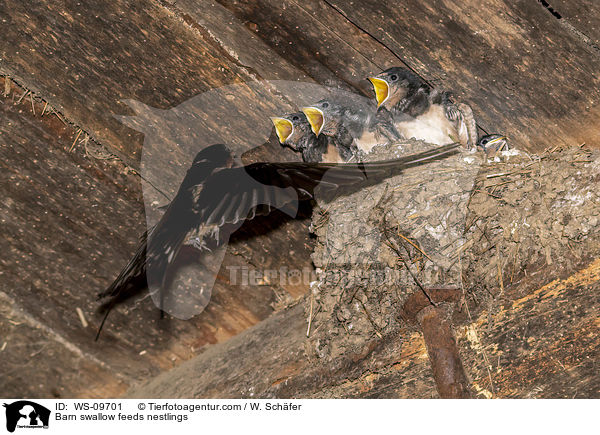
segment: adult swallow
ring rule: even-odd
[[[325,135],[336,147],[346,162],[357,154],[358,150],[368,153],[375,145],[387,143],[401,139],[388,116],[385,111],[378,112],[376,107],[370,101],[358,95],[338,95],[320,101],[310,106],[302,108],[316,136]]]
[[[369,78],[373,86],[379,110],[386,110],[390,112],[395,127],[399,134],[406,138],[415,138],[440,145],[454,142],[458,142],[470,149],[474,147],[477,142],[477,129],[472,110],[467,104],[454,104],[448,92],[431,89],[427,84],[411,71],[397,67],[392,67],[374,76]]]
[[[182,246],[187,243],[200,250],[211,250],[227,243],[230,235],[246,221],[260,215],[266,215],[276,208],[295,218],[299,201],[312,200],[315,196],[315,189],[319,186],[319,194],[330,196],[340,192],[341,188],[354,188],[379,181],[388,176],[399,174],[403,169],[424,164],[445,158],[457,152],[458,144],[453,144],[398,159],[380,162],[358,163],[309,163],[305,162],[255,163],[245,166],[236,166],[231,152],[224,145],[218,144],[206,148],[197,154],[174,198],[157,224],[143,235],[135,254],[110,286],[98,295],[99,299],[110,297],[105,315],[98,331],[97,339],[112,306],[127,293],[136,290],[145,277],[147,284],[163,291],[173,273],[172,266]]]

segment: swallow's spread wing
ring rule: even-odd
[[[143,233],[134,255],[110,286],[104,291],[98,294],[98,300],[109,296],[113,298],[106,304],[106,313],[98,332],[99,334],[110,310],[117,301],[128,296],[128,294],[146,286],[147,261],[151,259],[153,270],[165,270],[181,247],[181,243],[193,221],[190,216],[191,189],[204,182],[216,169],[231,166],[233,162],[231,153],[224,145],[218,144],[206,148],[198,153],[179,188],[178,192],[158,223],[151,229]]]
[[[451,144],[425,152],[389,161],[364,163],[303,163],[299,162],[277,163],[257,163],[242,167],[231,167],[230,153],[215,152],[214,145],[200,152],[188,172],[176,196],[157,225],[149,231],[147,237],[143,237],[135,255],[111,286],[98,297],[112,296],[114,300],[141,275],[146,274],[149,282],[163,288],[169,273],[169,268],[183,244],[192,238],[196,239],[195,246],[200,248],[220,245],[227,242],[229,235],[245,221],[252,219],[256,216],[269,214],[273,209],[279,209],[295,217],[298,201],[313,199],[317,185],[324,194],[333,193],[344,187],[359,185],[366,181],[376,181],[393,174],[398,174],[406,168],[445,158],[455,153],[459,144]],[[224,151],[225,147],[221,146],[217,151]]]
[[[297,162],[275,163],[256,163],[243,167],[220,170],[214,173],[204,185],[194,204],[198,220],[195,225],[216,225],[220,227],[229,224],[236,224],[253,218],[257,215],[268,214],[274,207],[295,215],[296,201],[313,199],[317,185],[321,192],[334,192],[341,188],[356,185],[366,181],[376,181],[392,174],[399,174],[403,169],[424,164],[447,157],[455,153],[459,144],[451,144],[424,152],[389,161],[362,163],[315,163]],[[326,173],[328,178],[323,179]]]

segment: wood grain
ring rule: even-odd
[[[43,97],[71,121],[84,128],[90,135],[116,152],[132,165],[137,166],[141,149],[141,136],[116,120],[113,114],[129,114],[129,109],[120,101],[127,98],[137,100],[158,108],[168,108],[204,91],[227,84],[243,82],[251,78],[248,72],[212,40],[195,31],[168,10],[153,2],[138,0],[103,1],[83,4],[74,0],[62,0],[55,2],[26,2],[7,0],[0,5],[0,17],[3,21],[0,49],[0,70]]]
[[[554,17],[536,2],[527,0],[511,1],[496,0],[456,2],[438,0],[430,2],[410,1],[399,4],[372,1],[354,2],[347,0],[332,0],[332,4],[358,26],[376,37],[397,53],[421,75],[454,91],[472,105],[477,119],[486,130],[508,134],[517,147],[539,150],[559,144],[600,143],[600,128],[596,121],[600,113],[598,103],[600,95],[598,78],[595,72],[600,66],[600,58],[592,55],[581,41],[561,26]]]
[[[56,371],[65,374],[65,383],[57,391],[61,394],[80,397],[88,394],[93,385],[66,375],[80,364],[97,371],[102,368],[108,387],[97,394],[105,397],[118,395],[133,382],[171,367],[193,356],[204,346],[227,339],[270,315],[276,292],[282,293],[283,289],[270,286],[230,286],[227,266],[252,267],[249,262],[260,256],[264,257],[272,242],[266,234],[268,227],[258,232],[250,248],[245,242],[250,236],[240,233],[239,240],[226,255],[219,279],[213,291],[212,302],[204,313],[189,321],[166,318],[161,320],[158,310],[143,293],[113,311],[99,342],[94,342],[94,335],[101,317],[95,295],[109,284],[134,251],[138,238],[145,228],[139,178],[116,160],[97,160],[80,139],[74,144],[77,131],[66,125],[53,113],[47,112],[40,118],[44,103],[33,101],[36,115],[31,112],[32,104],[28,97],[15,105],[25,90],[13,87],[11,95],[0,103],[0,115],[4,121],[0,127],[0,149],[2,172],[3,200],[0,206],[0,218],[2,222],[0,292],[19,308],[13,316],[16,320],[21,313],[48,331],[45,339],[51,349],[59,349],[64,342],[81,354],[77,357],[67,357],[55,366],[39,364],[31,365],[30,370],[38,370],[41,376]],[[28,347],[11,347],[10,360],[27,359]],[[79,307],[89,325],[84,327],[77,313]],[[50,386],[37,395],[50,396]],[[0,361],[7,361],[8,353],[0,353]],[[17,384],[5,384],[6,392]],[[12,396],[24,394],[14,389]],[[284,245],[285,254],[289,255],[288,246]],[[290,230],[284,226],[281,235]]]
[[[594,50],[599,50],[600,42],[600,12],[598,8],[598,4],[592,0],[580,0],[576,1],[560,0],[553,0],[550,5],[561,15],[563,20],[565,20],[575,27],[580,32],[585,36],[589,38],[591,42],[597,46]]]

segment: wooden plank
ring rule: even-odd
[[[28,6],[16,1],[0,4],[0,16],[9,24],[3,36],[1,69],[45,97],[67,117],[137,167],[141,149],[141,135],[127,128],[113,117],[114,113],[130,113],[122,98],[138,100],[159,108],[167,108],[196,94],[225,84],[257,79],[260,65],[245,66],[204,29],[183,22],[175,14],[159,5],[142,1],[125,1],[85,6],[67,0],[58,4],[50,2]],[[306,222],[288,222],[272,231],[247,229],[257,236],[250,241],[240,232],[227,255],[209,307],[200,317],[188,323],[170,319],[159,322],[155,307],[146,299],[116,310],[110,318],[103,339],[105,344],[117,350],[102,356],[115,372],[126,378],[170,367],[198,352],[205,345],[229,338],[270,314],[276,293],[285,299],[283,288],[296,297],[306,291],[307,286],[250,286],[229,288],[227,266],[248,267],[263,266],[267,253],[280,252],[272,259],[282,264],[310,265],[310,245]],[[89,250],[101,250],[103,254],[117,250],[111,260],[100,267],[102,273],[79,302],[87,316],[95,316],[94,293],[107,285],[130,255],[143,228],[140,208],[135,216],[125,208],[116,211],[102,224],[109,227],[117,222],[130,230],[119,233],[125,248],[114,242],[113,248],[101,235],[107,232],[101,225],[87,228],[87,235],[96,232],[92,241],[77,240]],[[244,134],[259,121],[269,125],[268,116],[292,108],[285,100],[269,94],[269,89],[259,95],[247,87],[240,86],[234,105],[252,107],[255,116],[244,120],[241,126],[224,125],[218,117],[203,119],[203,131],[221,137],[224,133],[234,140],[234,146],[253,146],[244,142]],[[89,340],[93,328],[83,336],[75,328],[60,332],[94,355],[99,351]],[[78,324],[73,312],[63,314],[71,302],[68,295],[65,302],[56,306],[56,314],[46,320],[53,326],[65,317]],[[185,170],[190,157],[173,153],[159,169],[164,172],[171,166]],[[58,298],[55,287],[43,286],[33,297],[41,297],[47,306],[55,306]],[[303,78],[283,63],[269,67],[274,78]],[[77,181],[79,174],[68,166],[63,173],[46,173],[49,168],[35,168],[35,176],[63,179],[68,173]],[[120,188],[134,190],[139,201],[139,179],[132,176],[121,182]],[[20,277],[24,285],[45,273],[28,264],[29,273]],[[154,138],[158,148],[149,147],[146,151],[162,152],[171,138]],[[67,276],[80,276],[87,265],[75,261],[76,266]],[[151,189],[145,198],[147,205],[160,196],[162,205],[166,199]],[[61,150],[53,160],[57,171],[62,165]],[[8,258],[7,265],[16,273],[17,258]],[[74,203],[79,211],[98,204]],[[116,216],[120,214],[131,217],[136,222],[123,222]],[[257,59],[270,57],[257,47],[255,53]],[[283,241],[279,249],[273,246],[271,237]],[[31,243],[29,234],[22,239],[23,245]],[[58,249],[56,256],[61,259],[66,255]],[[20,167],[22,155],[12,164]],[[112,192],[109,197],[121,197],[120,193]],[[51,232],[60,239],[61,230]],[[11,215],[13,222],[19,222],[19,217]],[[39,133],[27,132],[31,139]],[[165,59],[158,67],[156,58]],[[278,145],[269,149],[282,151]],[[279,268],[271,262],[268,267]]]
[[[342,17],[332,8],[320,0],[311,0],[302,2],[287,0],[277,2],[269,0],[257,0],[242,2],[230,0],[219,0],[219,3],[229,10],[279,55],[300,70],[320,83],[325,85],[361,91],[366,95],[372,95],[371,84],[365,79],[368,75],[383,69],[386,64],[397,64],[401,61],[391,52]],[[188,4],[195,0],[186,0]]]
[[[600,13],[597,2],[590,0],[579,0],[575,1],[561,0],[552,0],[551,5],[556,12],[561,15],[562,19],[567,21],[586,37],[590,38],[590,42],[596,45],[595,49],[599,51],[600,43]]]
[[[201,33],[208,35],[212,38],[243,66],[253,73],[254,77],[270,80],[312,80],[306,74],[281,57],[258,37],[253,30],[246,26],[229,11],[219,4],[211,1],[203,0],[172,0],[163,4],[178,15],[189,25]]]
[[[103,1],[83,4],[74,0],[63,0],[56,2],[25,2],[9,0],[0,4],[0,18],[3,23],[3,31],[0,37],[0,71],[9,75],[32,91],[44,97],[71,121],[81,126],[94,138],[117,152],[131,164],[137,167],[141,149],[140,135],[121,124],[112,114],[128,113],[128,108],[120,101],[127,98],[138,100],[155,107],[168,108],[202,92],[231,83],[238,83],[254,79],[252,73],[224,50],[212,39],[191,28],[171,12],[154,2],[142,0]]]
[[[303,75],[254,38],[246,37],[232,26],[224,28],[221,20],[228,20],[229,11],[203,3],[201,9],[212,11],[198,23],[171,4],[171,11],[156,3],[139,0],[86,4],[66,0],[61,2],[41,2],[29,7],[17,1],[0,4],[0,16],[7,21],[7,32],[3,34],[0,68],[25,83],[61,110],[66,117],[123,157],[131,165],[138,168],[142,145],[141,127],[134,131],[117,120],[114,113],[131,113],[131,102],[159,114],[160,129],[144,136],[145,155],[157,155],[158,166],[149,168],[149,175],[158,174],[143,192],[149,220],[155,222],[158,212],[151,204],[163,205],[166,201],[161,191],[171,198],[192,156],[199,148],[215,142],[225,142],[235,151],[245,150],[263,143],[272,127],[267,117],[294,109],[288,100],[273,85],[247,86],[240,82],[261,79],[261,73],[272,79],[303,79]],[[289,252],[304,252],[308,239],[307,224],[289,222],[283,232],[293,237],[284,240],[293,248],[280,252],[279,261],[299,263]],[[216,94],[194,106],[194,96],[231,83],[239,85],[228,95]],[[192,129],[191,144],[197,148],[186,155],[171,146]],[[167,113],[180,117],[182,113],[194,117],[194,126],[180,122],[166,125]],[[271,159],[291,160],[300,158],[276,145]],[[259,244],[259,252],[268,241],[248,241],[246,245]],[[300,260],[303,267],[311,264],[307,255]],[[43,34],[38,31],[40,26],[51,23]],[[244,48],[244,55],[240,56],[233,49]],[[161,110],[180,103],[173,111]],[[62,41],[57,49],[55,41]],[[267,132],[259,140],[260,132]]]
[[[78,397],[99,398],[120,396],[126,391],[127,385],[110,371],[94,362],[77,350],[68,346],[41,324],[30,317],[10,299],[0,291],[0,356],[0,389],[5,397],[62,398]]]
[[[600,341],[598,316],[600,283],[600,260],[597,259],[567,278],[554,280],[511,302],[483,312],[472,324],[462,329],[459,336],[475,390],[485,397],[552,398],[600,398],[600,381],[594,369],[600,350]]]
[[[129,392],[127,397],[185,398],[249,398],[272,397],[282,398],[335,397],[364,397],[370,395],[384,397],[394,397],[394,391],[405,391],[407,396],[418,397],[430,397],[435,388],[427,366],[417,355],[424,352],[424,344],[417,335],[408,343],[403,340],[411,336],[409,332],[365,346],[374,353],[353,354],[329,364],[314,358],[306,333],[306,319],[304,311],[305,299],[302,304],[278,313],[227,342],[210,348],[202,355],[169,372],[160,375],[146,384]],[[374,360],[378,362],[375,369],[386,373],[378,384],[377,393],[363,383],[359,389],[361,373],[372,373]],[[397,361],[398,353],[407,357],[401,370],[392,370],[393,361]],[[402,373],[408,377],[404,384],[398,377]],[[345,395],[335,395],[335,390]],[[389,376],[396,380],[390,383]]]
[[[100,319],[95,294],[109,284],[134,250],[139,236],[145,230],[139,178],[116,159],[103,160],[94,158],[94,144],[82,145],[82,137],[75,143],[77,131],[66,125],[47,106],[43,118],[44,103],[23,96],[25,90],[14,88],[7,98],[1,97],[0,115],[4,121],[0,127],[3,200],[0,206],[0,219],[2,223],[0,291],[14,304],[27,310],[27,316],[48,330],[47,345],[54,350],[56,337],[88,358],[85,366],[98,373],[100,363],[111,375],[101,375],[111,387],[99,390],[106,396],[116,395],[133,382],[190,358],[208,344],[227,339],[271,314],[275,301],[274,286],[228,286],[228,266],[249,267],[252,255],[241,255],[232,249],[226,256],[219,280],[214,288],[212,302],[204,313],[189,321],[168,318],[161,320],[157,308],[143,294],[113,311],[99,343],[92,341]],[[75,371],[82,358],[65,356],[65,361],[57,362],[58,373],[65,372],[64,394],[85,396],[93,386],[66,374]],[[263,249],[245,248],[258,256],[264,254],[270,238],[262,232],[255,242]],[[89,325],[84,328],[76,309],[81,310]],[[26,354],[10,353],[10,358],[26,358]],[[240,251],[245,246],[243,241],[233,246]],[[18,397],[24,393],[15,390],[12,395]],[[1,362],[9,353],[0,354]],[[0,80],[0,89],[4,89],[4,80]],[[46,389],[39,394],[51,394]],[[283,227],[282,234],[291,229]]]

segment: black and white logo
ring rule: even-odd
[[[48,428],[50,415],[51,411],[43,406],[31,401],[21,400],[8,404],[2,404],[6,409],[6,427],[9,432],[14,432],[16,428],[24,428],[28,429],[43,428]]]

